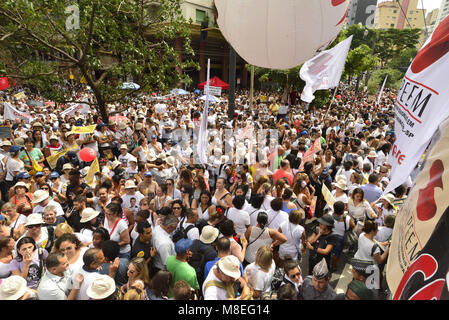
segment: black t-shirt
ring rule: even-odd
[[[334,248],[338,241],[338,235],[332,232],[326,235],[321,235],[320,237],[314,245],[317,245],[316,249],[317,248],[325,249],[329,244],[334,246]],[[315,254],[310,255],[311,261],[310,260],[309,270],[309,274],[312,274],[313,268],[314,266],[322,260],[322,258],[325,258],[329,270],[331,270],[331,253],[327,254],[329,255],[324,255],[317,253],[314,251]],[[318,226],[314,232],[317,235],[319,231],[319,227]]]
[[[135,241],[132,247],[131,255],[131,259],[138,256],[141,257],[142,257],[146,260],[150,257],[150,249],[152,248],[151,243],[144,243],[140,241],[140,237],[138,237]]]

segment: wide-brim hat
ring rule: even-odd
[[[384,195],[380,197],[380,199],[384,199],[386,201],[391,205],[393,206],[394,204],[395,196],[393,194],[389,193],[389,194]]]
[[[137,188],[137,187],[134,182],[133,180],[130,180],[126,181],[124,188],[127,189]]]
[[[93,219],[99,215],[100,213],[100,212],[95,210],[92,208],[87,208],[82,211],[81,216],[80,222],[83,223],[87,222]]]
[[[339,180],[335,181],[337,182],[332,183],[335,187],[339,188],[345,191],[349,189],[348,188],[347,185],[346,180],[341,179]]]
[[[23,187],[27,189],[28,190],[29,190],[29,186],[28,185],[21,181],[19,182],[17,182],[14,186],[14,188],[19,187]]]
[[[0,300],[17,300],[24,295],[27,289],[27,281],[22,277],[17,275],[13,275],[1,281],[0,288]]]
[[[48,192],[44,190],[38,190],[34,192],[33,197],[32,203],[35,204],[39,203],[43,201],[48,198],[49,198],[49,192]]]
[[[38,213],[33,213],[28,216],[26,220],[25,226],[35,225],[39,225],[44,224],[44,222],[42,218],[42,215]]]
[[[108,297],[114,293],[116,289],[116,285],[114,279],[107,275],[100,275],[90,284],[86,291],[87,296],[91,298],[92,299],[104,299]]]
[[[328,214],[324,214],[323,216],[317,219],[318,223],[325,225],[329,227],[334,227],[334,218]]]
[[[214,242],[217,238],[219,234],[219,230],[216,228],[212,226],[207,226],[203,227],[200,237],[200,241],[206,244],[210,244]]]
[[[174,166],[175,160],[173,156],[170,156],[166,158],[166,161],[169,166]]]
[[[151,151],[154,149],[152,149],[148,152],[147,156],[147,160],[150,161],[155,161],[157,159],[156,155],[154,151]]]
[[[63,165],[63,170],[69,169],[70,170],[74,168],[72,164],[71,163],[67,163]]]
[[[241,277],[240,266],[240,262],[238,258],[232,255],[229,255],[222,258],[218,261],[218,266],[223,273],[228,276],[232,278],[237,279]]]
[[[372,150],[368,153],[367,157],[374,157],[374,158],[378,157],[377,153],[373,150]]]

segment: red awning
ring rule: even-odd
[[[209,82],[209,86],[217,87],[221,87],[222,89],[227,90],[229,89],[229,84],[225,82],[216,76],[212,78],[211,78]],[[198,86],[198,88],[203,89],[206,84],[206,81],[201,83]]]

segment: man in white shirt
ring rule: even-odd
[[[153,245],[157,252],[154,258],[154,267],[160,270],[165,269],[166,263],[168,257],[176,255],[175,246],[170,236],[172,232],[176,230],[178,224],[178,220],[176,216],[172,215],[167,215],[160,224],[155,227],[153,231]]]
[[[125,168],[129,166],[129,162],[134,156],[129,153],[128,152],[128,148],[126,144],[122,144],[120,147],[120,153],[121,153],[118,158],[118,161],[122,163],[122,167]]]
[[[91,283],[97,278],[101,276],[99,272],[99,268],[105,261],[104,255],[101,249],[95,248],[91,248],[84,253],[83,258],[84,265],[77,270],[74,271],[72,277],[73,281],[75,281],[75,275],[79,274],[83,275],[84,280],[80,287],[79,291],[77,295],[76,300],[90,300],[86,292]]]
[[[133,206],[139,206],[140,202],[145,196],[137,190],[137,187],[132,179],[125,182],[125,190],[126,194],[122,196],[123,203],[122,204],[122,208],[132,209],[130,208]],[[135,205],[130,202],[133,197],[135,200]]]

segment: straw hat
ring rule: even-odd
[[[114,293],[116,289],[115,280],[109,276],[107,275],[100,275],[91,283],[87,289],[86,294],[92,299],[104,299],[108,297]]]
[[[87,208],[83,210],[81,214],[81,218],[80,222],[83,223],[87,222],[93,219],[99,215],[100,213],[100,212],[95,210],[91,208]]]
[[[210,244],[215,241],[219,234],[219,230],[216,228],[212,226],[206,226],[204,227],[203,227],[200,238],[200,241],[206,244]]]
[[[19,182],[17,182],[14,186],[14,188],[19,187],[24,187],[28,190],[29,190],[29,186],[23,182],[21,181]]]
[[[157,159],[154,149],[150,149],[147,155],[147,160],[153,162],[151,161],[155,161]]]
[[[120,164],[121,166],[121,162],[117,160],[115,160],[112,164],[111,166],[113,170],[116,169]]]
[[[42,215],[38,213],[33,213],[28,216],[26,220],[25,226],[36,225],[44,224],[44,222],[42,218]]]
[[[137,123],[135,127],[136,130],[142,130],[143,128],[143,124],[141,123]]]
[[[127,182],[126,180],[125,187],[123,188],[127,189],[130,189],[137,188],[137,187],[134,182],[133,180],[128,180]]]
[[[378,157],[377,153],[373,150],[371,150],[367,156],[367,157],[371,157],[375,158]]]
[[[174,164],[175,160],[173,156],[170,156],[166,158],[166,161],[168,165],[172,167],[173,165],[174,167]]]
[[[63,170],[69,169],[69,170],[73,169],[73,167],[71,163],[67,163],[63,165]]]
[[[49,193],[47,191],[43,190],[38,190],[34,192],[33,197],[32,203],[35,204],[39,203],[43,201],[48,198],[49,198]]]
[[[1,281],[0,290],[0,300],[17,300],[24,295],[27,289],[27,284],[26,280],[22,277],[17,275],[13,275]]]
[[[222,258],[218,261],[218,266],[223,273],[228,276],[232,278],[236,279],[240,278],[241,275],[240,270],[240,262],[237,257],[236,257],[232,255],[229,255]]]
[[[120,149],[126,149],[127,151],[128,147],[126,144],[122,144],[120,147]]]
[[[348,190],[347,184],[345,180],[341,179],[339,180],[336,181],[338,182],[333,183],[334,186],[341,189],[345,191]]]
[[[381,197],[380,198],[380,199],[384,199],[385,200],[390,204],[393,206],[394,206],[394,204],[395,196],[392,194],[390,193],[385,195]]]
[[[119,126],[119,130],[124,130],[128,127],[127,126],[126,122],[120,122]]]

